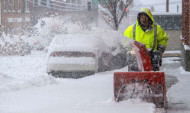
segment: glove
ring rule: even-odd
[[[165,50],[167,48],[163,45],[158,45],[157,50],[158,51],[159,51],[162,55]]]
[[[162,53],[159,51],[154,51],[153,54],[153,58],[151,58],[152,61],[155,66],[157,67],[161,66],[162,57]]]

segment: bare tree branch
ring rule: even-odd
[[[104,4],[101,4],[102,8],[107,9],[103,11],[100,12],[104,15],[104,19],[113,29],[118,30],[119,26],[119,23],[120,25],[122,19],[125,15],[126,11],[124,10],[127,8],[132,4],[133,0],[126,0],[125,4],[123,1],[124,0],[102,0]],[[110,19],[111,17],[112,18],[111,20],[113,21],[110,21]]]
[[[130,7],[128,6],[132,4],[132,0],[128,0],[127,2],[129,3],[126,3],[125,7],[120,18],[118,22],[119,25],[125,13],[125,9],[128,7]]]
[[[114,22],[113,21],[112,19],[110,20],[106,20],[108,19],[104,18],[105,22],[109,24],[113,29],[114,27],[114,25],[110,24]],[[112,22],[110,22],[111,20]]]

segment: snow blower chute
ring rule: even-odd
[[[153,67],[151,61],[149,53],[145,47],[145,45],[136,41],[130,41],[130,45],[133,49],[134,48],[136,59],[138,66],[138,71],[126,72],[115,72],[114,75],[114,98],[116,102],[135,98],[139,98],[147,102],[153,102],[156,106],[157,108],[161,108],[166,107],[166,96],[165,77],[164,72],[153,71]]]

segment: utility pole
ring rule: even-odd
[[[166,12],[169,12],[169,0],[166,0]]]
[[[1,19],[2,21],[1,12],[1,0],[0,3],[0,28],[1,26]]]

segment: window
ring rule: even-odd
[[[71,4],[71,0],[67,0],[67,3]]]
[[[91,11],[91,2],[88,2],[87,5],[87,10],[90,11]]]
[[[38,0],[34,0],[34,6],[38,6]]]
[[[81,0],[78,0],[78,4],[80,5],[82,3]]]
[[[12,12],[15,12],[15,0],[11,0],[11,6]]]
[[[160,24],[162,28],[166,30],[178,30],[182,28],[182,19],[181,15],[155,15],[153,16],[155,21],[155,22],[159,24],[159,26]]]
[[[7,6],[6,1],[8,0],[4,0],[3,5],[3,9],[5,13],[7,10]]]
[[[28,12],[29,12],[29,1],[27,0],[25,0],[25,11]]]
[[[75,2],[75,0],[72,0],[72,4],[76,3]]]
[[[8,0],[8,4],[7,2],[8,6],[8,12],[11,12],[11,0]]]
[[[74,1],[76,0],[71,0],[71,7],[75,7],[76,2]]]
[[[54,0],[49,0],[49,5],[52,9],[54,5]]]
[[[62,4],[62,8],[65,8],[65,1],[63,1]]]
[[[42,6],[46,6],[47,4],[47,0],[41,0],[41,4]]]
[[[18,0],[17,3],[17,11],[20,12],[20,0]]]
[[[54,0],[49,0],[49,3],[54,3]]]
[[[75,4],[78,4],[78,0],[75,0]]]
[[[13,22],[13,18],[8,18],[7,21],[9,22]]]

